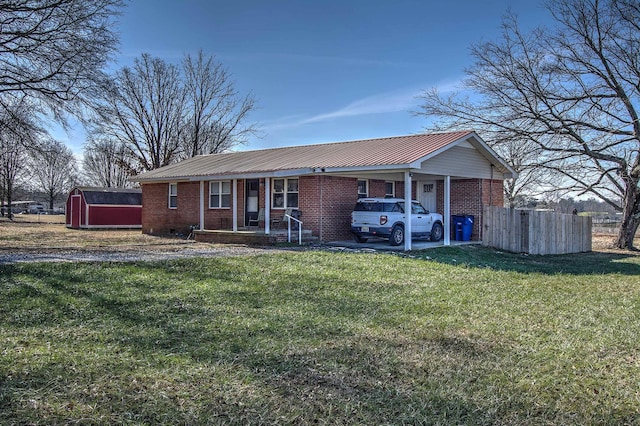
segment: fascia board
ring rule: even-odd
[[[189,178],[190,181],[200,181],[219,180],[242,179],[273,178],[298,176],[312,174],[314,169],[305,168],[303,169],[298,169],[266,172],[246,173],[229,174],[219,175],[195,176]]]
[[[329,167],[321,169],[315,173],[319,172],[324,173],[334,173],[357,172],[362,172],[381,171],[388,170],[393,171],[402,170],[406,170],[410,168],[410,165],[406,164],[395,164],[391,165],[377,165],[365,166],[343,167],[339,167],[333,168]]]

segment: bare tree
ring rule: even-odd
[[[14,190],[20,178],[24,176],[27,157],[23,138],[28,137],[28,134],[22,134],[14,131],[3,125],[0,129],[0,196],[1,200],[2,216],[4,216],[5,208],[10,219],[12,218]]]
[[[3,216],[6,202],[7,215],[12,218],[12,203],[16,186],[27,174],[26,169],[28,157],[26,148],[32,146],[34,141],[41,132],[34,120],[31,108],[32,106],[24,95],[21,99],[12,98],[12,102],[6,102],[7,108],[0,110],[0,205],[1,203]]]
[[[144,53],[140,58],[135,60],[133,68],[126,67],[117,72],[114,83],[104,90],[104,103],[96,110],[98,114],[97,126],[91,133],[116,140],[127,148],[132,157],[138,162],[142,171],[155,169],[170,164],[178,158],[183,127],[184,103],[184,93],[178,68],[158,58],[154,58]]]
[[[90,133],[96,137],[113,139],[126,147],[138,171],[152,170],[195,155],[222,152],[244,141],[248,135],[256,131],[254,124],[246,124],[247,116],[254,108],[254,99],[250,96],[240,97],[235,90],[228,73],[222,66],[200,52],[196,60],[186,55],[181,68],[146,54],[135,60],[133,68],[126,67],[116,73],[114,81],[103,90],[103,102],[95,109],[96,115]]]
[[[0,2],[0,93],[4,97],[27,95],[37,102],[38,107],[52,111],[56,118],[62,118],[62,111],[72,109],[76,102],[89,101],[95,93],[94,87],[101,76],[101,70],[117,47],[118,35],[114,31],[114,20],[123,5],[122,0],[12,0]]]
[[[84,149],[83,164],[84,180],[90,185],[102,187],[128,188],[134,185],[127,179],[136,174],[130,163],[130,159],[124,146],[116,141],[111,139],[99,139],[90,141]]]
[[[235,89],[228,70],[210,56],[206,56],[200,50],[196,58],[186,55],[183,61],[184,82],[186,94],[185,139],[183,150],[183,157],[192,157],[198,155],[224,152],[237,145],[245,142],[247,136],[256,132],[255,125],[246,123],[248,114],[255,109],[255,99],[250,94],[241,98]]]
[[[424,93],[421,114],[446,118],[453,126],[488,128],[502,140],[510,140],[529,145],[540,153],[535,166],[545,170],[556,189],[595,196],[622,212],[622,222],[616,245],[620,248],[633,248],[633,240],[640,221],[640,122],[638,118],[638,103],[640,96],[640,5],[632,0],[557,0],[546,5],[558,25],[554,28],[539,28],[527,33],[520,30],[515,16],[505,17],[501,40],[472,46],[475,65],[468,70],[464,86],[477,95],[474,99],[464,98],[458,93],[444,98],[435,89]]]
[[[30,151],[30,160],[29,171],[31,175],[31,181],[35,190],[41,190],[46,194],[49,205],[49,209],[53,210],[55,201],[68,191],[76,184],[78,176],[76,160],[72,152],[67,146],[60,142],[52,139],[48,139],[39,143],[39,149],[34,149]]]

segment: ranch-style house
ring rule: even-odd
[[[252,231],[266,236],[287,225],[285,213],[300,220],[304,230],[323,241],[350,239],[350,213],[359,197],[393,197],[419,200],[427,210],[443,213],[445,232],[444,244],[450,244],[451,215],[474,215],[473,239],[482,239],[482,210],[485,205],[503,206],[503,180],[515,176],[515,172],[473,131],[421,134],[354,141],[202,155],[135,176],[132,180],[140,183],[142,190],[142,231],[149,234],[194,233],[196,240],[207,241],[215,240],[216,233],[247,235]],[[405,238],[405,250],[411,250],[411,239]],[[410,235],[410,223],[404,233]]]

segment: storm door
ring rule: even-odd
[[[259,207],[259,179],[246,179],[246,200],[245,204],[246,208],[245,215],[245,226],[249,226],[249,221],[251,220],[255,221],[258,217]]]

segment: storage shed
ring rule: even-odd
[[[66,203],[66,227],[76,229],[103,228],[141,228],[142,200],[142,193],[140,189],[105,188],[87,187],[75,187],[70,191]]]

